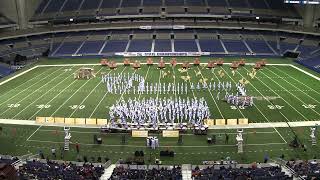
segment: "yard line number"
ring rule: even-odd
[[[310,104],[303,104],[302,106],[307,109],[312,109],[316,108],[316,105]]]
[[[281,109],[285,106],[277,105],[268,105],[268,108],[273,110],[276,109]]]
[[[244,110],[246,108],[242,106],[240,106],[236,107],[238,106],[233,106],[233,105],[229,107],[233,110],[235,110],[239,109]]]
[[[51,105],[45,104],[39,104],[41,105],[37,105],[35,106],[39,109],[47,109],[51,107]]]
[[[8,108],[17,108],[21,105],[20,104],[16,104],[18,103],[14,104],[8,104]]]
[[[70,106],[69,106],[72,110],[79,109],[81,110],[85,108],[85,105],[72,105]]]

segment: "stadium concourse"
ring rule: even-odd
[[[18,0],[1,0],[0,7],[0,179],[168,179],[200,179],[320,179],[319,140],[320,108],[320,20],[319,1],[251,0]]]

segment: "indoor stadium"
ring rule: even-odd
[[[320,150],[318,130],[320,123],[320,0],[99,0],[0,0],[0,179],[75,180],[128,180],[244,180],[255,179],[259,180],[320,179]]]

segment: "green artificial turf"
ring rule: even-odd
[[[90,64],[99,63],[99,59],[45,59],[34,65],[58,65],[65,64],[65,66],[49,67],[39,67],[0,86],[0,119],[33,120],[39,116],[43,117],[108,118],[109,107],[122,97],[125,101],[135,97],[139,99],[157,97],[205,98],[210,109],[212,119],[218,119],[223,118],[227,119],[248,118],[250,123],[280,122],[291,121],[312,121],[320,119],[320,109],[319,105],[320,97],[320,91],[319,81],[289,66],[277,66],[269,65],[258,71],[255,78],[251,79],[248,75],[252,70],[252,66],[248,65],[239,68],[233,77],[229,64],[210,70],[200,66],[192,66],[190,70],[181,73],[178,65],[175,69],[168,65],[165,70],[159,70],[156,65],[152,66],[142,65],[140,70],[135,70],[130,67],[119,66],[115,71],[106,67]],[[236,154],[235,135],[231,134],[229,144],[224,143],[224,133],[235,133],[235,130],[213,130],[209,132],[217,135],[219,139],[216,145],[207,145],[206,140],[207,136],[201,136],[187,135],[183,136],[183,145],[177,145],[177,138],[163,138],[159,134],[161,148],[155,151],[147,150],[145,146],[145,139],[127,137],[127,145],[121,145],[121,135],[117,134],[107,135],[101,135],[103,139],[103,145],[92,145],[94,133],[100,135],[99,129],[90,129],[72,128],[72,143],[79,142],[81,146],[81,155],[110,157],[114,162],[118,159],[132,157],[135,150],[146,150],[145,161],[159,157],[159,151],[169,149],[176,152],[176,157],[162,159],[164,164],[178,164],[187,163],[198,164],[205,160],[217,160],[227,156],[242,162],[262,161],[264,155],[268,154],[272,159],[284,154],[289,158],[311,158],[316,155],[319,146],[311,147],[308,127],[304,128],[293,128],[300,138],[308,147],[308,151],[304,152],[300,149],[292,149],[285,142],[290,142],[293,138],[293,134],[289,128],[248,129],[249,134],[244,135],[245,143],[245,154]],[[234,84],[244,78],[250,82],[246,87],[248,95],[256,97],[254,102],[255,106],[244,109],[234,108],[222,100],[225,92],[221,92],[220,100],[216,100],[217,91],[200,90],[188,91],[188,94],[145,94],[141,95],[135,94],[106,94],[106,87],[101,81],[101,73],[135,73],[145,77],[147,82],[176,83],[198,83],[200,79],[205,78],[213,82],[223,81],[233,83],[232,93],[236,92]],[[52,146],[58,148],[63,145],[63,136],[62,128],[56,127],[43,127],[39,128],[35,126],[2,125],[3,129],[0,138],[1,145],[0,154],[8,154],[21,155],[31,153],[35,154],[40,148],[48,154]],[[74,80],[73,73],[80,67],[93,67],[98,76],[90,80]],[[294,63],[289,59],[267,59],[268,63],[293,64],[319,78],[319,74],[309,71]],[[75,160],[77,156],[73,148],[63,157],[68,160]],[[190,82],[185,82],[180,76],[191,76]],[[178,58],[179,62],[194,60],[190,58]],[[238,58],[225,58],[225,62],[232,62]],[[260,59],[246,59],[247,62],[254,62]],[[202,63],[212,58],[201,58]],[[110,58],[121,62],[123,58]],[[75,66],[71,64],[87,64],[89,65]],[[219,72],[223,72],[225,77],[220,77]],[[134,58],[138,60],[145,61],[145,58]],[[159,75],[165,73],[169,74],[164,77]],[[12,128],[16,128],[15,137],[13,132]],[[16,72],[12,77],[21,72]],[[165,58],[167,62],[171,58]]]

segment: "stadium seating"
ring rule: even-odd
[[[174,48],[175,52],[198,52],[198,50],[195,40],[175,40],[174,43]]]
[[[212,166],[208,166],[208,167],[200,169],[199,167],[195,167],[192,171],[192,175],[193,179],[197,180],[212,179],[263,179],[267,180],[278,179],[293,179],[286,176],[284,172],[281,172],[281,168],[276,166],[266,167],[260,168],[254,167],[244,168],[240,167],[240,168],[220,166],[220,168],[218,167]]]
[[[167,179],[182,180],[182,174],[181,169],[180,167],[166,168],[155,168],[157,167],[150,169],[136,169],[125,167],[120,165],[115,168],[110,178],[110,180],[127,179],[151,179],[158,180]]]
[[[257,41],[250,40],[246,40],[246,42],[250,48],[253,52],[253,53],[270,54],[274,54],[272,50],[269,47],[265,41],[261,41],[257,40]]]
[[[304,179],[316,179],[320,177],[320,166],[318,161],[316,160],[311,160],[309,161],[296,161],[298,162],[292,161],[288,161],[286,165],[294,170],[296,174],[303,178]]]
[[[229,53],[249,53],[249,51],[245,45],[242,41],[228,40],[224,40],[222,41],[224,45]]]
[[[106,41],[86,41],[80,49],[79,48],[78,54],[82,54],[86,55],[87,53],[87,55],[92,54],[98,54],[105,42]]]
[[[155,40],[154,52],[171,52],[172,50],[171,45],[171,41],[169,40],[163,40],[157,39],[159,40]]]
[[[20,179],[99,179],[104,172],[104,168],[100,166],[95,166],[88,164],[83,164],[82,166],[78,166],[74,164],[70,163],[60,164],[55,162],[49,161],[46,163],[34,160],[30,161],[28,161],[19,168],[18,173]]]
[[[219,40],[212,40],[200,39],[199,42],[202,52],[219,52],[223,53],[225,52],[222,46],[222,45]]]
[[[103,48],[102,53],[108,53],[123,52],[125,51],[128,41],[126,40],[111,40],[107,42],[105,47]]]
[[[269,16],[271,13],[273,16],[288,17],[301,18],[291,5],[286,4],[282,1],[277,0],[257,1],[250,0],[246,1],[238,0],[181,0],[164,0],[163,2],[159,0],[125,0],[121,1],[117,0],[62,0],[53,1],[47,0],[42,0],[39,4],[31,20],[31,21],[48,20],[57,20],[62,19],[69,20],[69,18],[80,19],[94,19],[97,12],[101,16],[131,15],[148,14],[160,15],[160,11],[161,7],[165,7],[165,11],[170,14],[184,14],[188,13],[193,14],[206,14],[221,15],[239,13],[237,10],[247,10],[245,11],[240,11],[242,15],[252,16],[248,11],[253,9],[252,13],[261,16]],[[142,12],[139,12],[139,8],[141,8]]]
[[[151,51],[152,41],[153,40],[144,40],[138,39],[140,40],[131,40],[128,50],[128,52],[149,52]]]
[[[2,163],[7,164],[11,164],[18,160],[18,158],[9,156],[0,156],[0,165]]]

